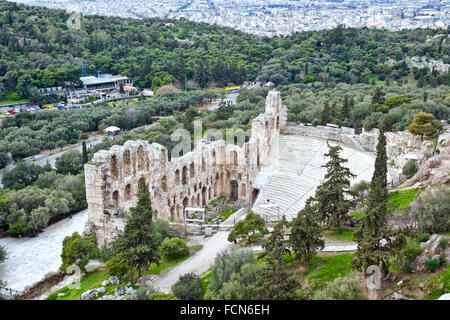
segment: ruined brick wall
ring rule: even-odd
[[[269,152],[272,140],[277,137],[286,124],[286,108],[282,104],[280,93],[276,91],[270,91],[267,98],[265,112],[253,120],[250,140],[241,147],[233,144],[227,144],[222,140],[212,142],[203,140],[198,142],[193,151],[179,157],[168,160],[168,150],[163,146],[155,143],[151,144],[144,141],[128,141],[122,146],[114,146],[108,151],[101,151],[95,154],[93,158],[85,167],[86,194],[88,205],[88,232],[93,232],[97,237],[100,245],[107,245],[123,230],[124,224],[123,216],[136,204],[139,181],[143,178],[149,186],[154,214],[154,218],[169,221],[179,221],[183,219],[184,207],[202,207],[218,197],[225,197],[243,204],[248,204],[251,196],[251,185],[261,167],[269,163]]]

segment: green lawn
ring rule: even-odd
[[[323,236],[331,238],[333,238],[341,240],[354,241],[354,239],[353,234],[354,230],[345,229],[341,229],[341,233],[335,232],[337,231],[333,231],[330,233],[323,233]]]
[[[150,275],[160,275],[162,271],[164,271],[172,268],[184,261],[196,252],[200,250],[203,246],[201,245],[197,245],[195,246],[189,247],[191,253],[187,256],[179,258],[172,260],[168,260],[165,258],[163,258],[159,266],[155,264],[152,264],[149,268],[147,274]]]
[[[420,194],[420,192],[416,187],[415,189],[411,189],[396,191],[392,194],[389,196],[388,201],[395,209],[399,209],[401,210],[407,207],[414,199],[416,195]]]
[[[5,96],[5,97],[0,99],[0,105],[10,104],[17,103],[27,102],[27,100],[25,99],[21,99],[19,94],[16,92],[8,92]]]
[[[97,269],[86,274],[81,280],[81,284],[80,289],[69,289],[67,286],[57,291],[46,298],[46,300],[75,300],[80,297],[82,293],[86,292],[88,290],[101,287],[101,283],[105,280],[109,279],[110,275],[109,276],[103,268],[101,269]],[[204,246],[198,245],[190,247],[190,255],[178,259],[172,260],[167,260],[163,258],[160,265],[152,264],[148,270],[147,275],[159,275],[163,271],[170,269],[177,265],[199,250]],[[109,284],[105,287],[106,291],[105,295],[109,295],[114,294],[116,285]],[[59,293],[65,293],[65,295],[61,297],[57,297]],[[135,277],[136,280],[137,273]]]
[[[443,283],[444,287],[441,289],[436,289],[431,292],[427,297],[424,298],[427,300],[436,300],[442,295],[450,292],[450,265],[447,265],[435,276],[430,280],[433,284],[437,287]]]
[[[351,273],[352,270],[350,269],[351,261],[355,254],[341,254],[332,256],[325,257],[321,257],[315,256],[309,264],[307,270],[304,271],[303,274],[308,280],[313,282],[319,286],[321,286],[328,282],[333,280],[339,276],[346,276]]]
[[[201,279],[202,289],[205,294],[209,285],[209,280],[212,276],[212,274],[211,270],[209,270],[201,276]]]
[[[105,271],[98,269],[90,272],[85,275],[81,280],[80,289],[69,289],[67,286],[57,291],[51,295],[46,298],[46,300],[75,300],[88,290],[95,288],[101,287],[101,282],[102,282],[110,277]],[[64,297],[58,297],[58,293],[65,293]],[[107,288],[107,290],[111,288]]]

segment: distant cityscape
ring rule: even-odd
[[[332,28],[342,24],[348,27],[373,27],[394,30],[418,28],[448,28],[450,20],[450,0],[299,0],[136,0],[132,1],[116,0],[19,0],[15,2],[71,11],[79,11],[86,15],[99,15],[141,18],[157,17],[166,18],[184,18],[194,21],[212,23],[241,30],[248,33],[271,36],[279,34],[288,34],[293,32],[326,29]]]

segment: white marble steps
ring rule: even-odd
[[[329,160],[323,155],[328,152],[327,140],[293,135],[281,135],[279,142],[274,142],[268,156],[272,157],[271,166],[262,169],[268,177],[254,205],[253,210],[270,220],[278,218],[278,207],[266,208],[260,207],[269,203],[279,205],[279,215],[285,215],[290,221],[303,208],[307,199],[314,194],[317,187],[323,180],[327,170],[321,166]],[[357,177],[353,179],[352,183],[362,180],[370,181],[373,170],[374,155],[341,145],[343,149],[340,156],[349,160],[346,164]],[[329,141],[330,146],[337,143]]]

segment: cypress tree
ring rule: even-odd
[[[329,103],[327,100],[324,105],[323,109],[320,115],[320,121],[322,125],[325,125],[330,122],[330,108]]]
[[[86,146],[86,142],[84,140],[82,143],[82,150],[83,164],[86,164],[88,161],[88,155]]]
[[[322,214],[322,218],[329,227],[334,227],[339,233],[341,230],[342,224],[348,212],[350,206],[350,202],[345,196],[350,193],[350,178],[356,177],[348,168],[342,165],[349,160],[339,157],[339,153],[343,150],[340,146],[335,146],[333,147],[329,146],[329,152],[323,156],[330,157],[330,161],[326,163],[323,167],[327,168],[327,172],[325,176],[325,181],[318,187],[314,198],[317,200],[317,210]]]
[[[388,197],[387,182],[387,165],[386,140],[383,129],[381,129],[377,147],[377,157],[375,163],[375,168],[370,186],[370,189],[367,201],[367,208],[361,221],[357,226],[355,233],[354,233],[358,247],[355,257],[352,262],[352,267],[357,270],[364,271],[371,265],[375,265],[381,267],[384,273],[388,273],[390,260],[394,256],[402,249],[405,243],[405,239],[401,232],[396,232],[388,229],[387,222],[387,201]]]
[[[298,260],[302,258],[306,261],[310,261],[315,255],[317,250],[323,249],[324,245],[324,242],[321,238],[322,229],[320,225],[320,218],[315,205],[313,203],[314,199],[311,197],[306,202],[304,209],[299,212],[296,218],[294,218],[291,224],[291,231],[289,237],[289,242]]]
[[[138,271],[140,277],[144,271],[144,277],[145,272],[151,263],[155,263],[159,266],[160,260],[159,247],[162,242],[160,233],[156,230],[152,220],[152,210],[149,190],[147,184],[142,180],[139,184],[139,188],[137,205],[130,209],[130,216],[127,217],[124,231],[117,239],[114,245],[122,256],[124,262],[132,268]]]
[[[298,283],[296,279],[288,269],[284,261],[284,257],[287,252],[288,241],[285,238],[285,232],[288,224],[284,216],[283,218],[274,228],[269,238],[264,242],[263,247],[264,251],[260,257],[265,258],[265,264],[257,278],[256,283],[256,299],[261,300],[286,300],[293,299]]]

